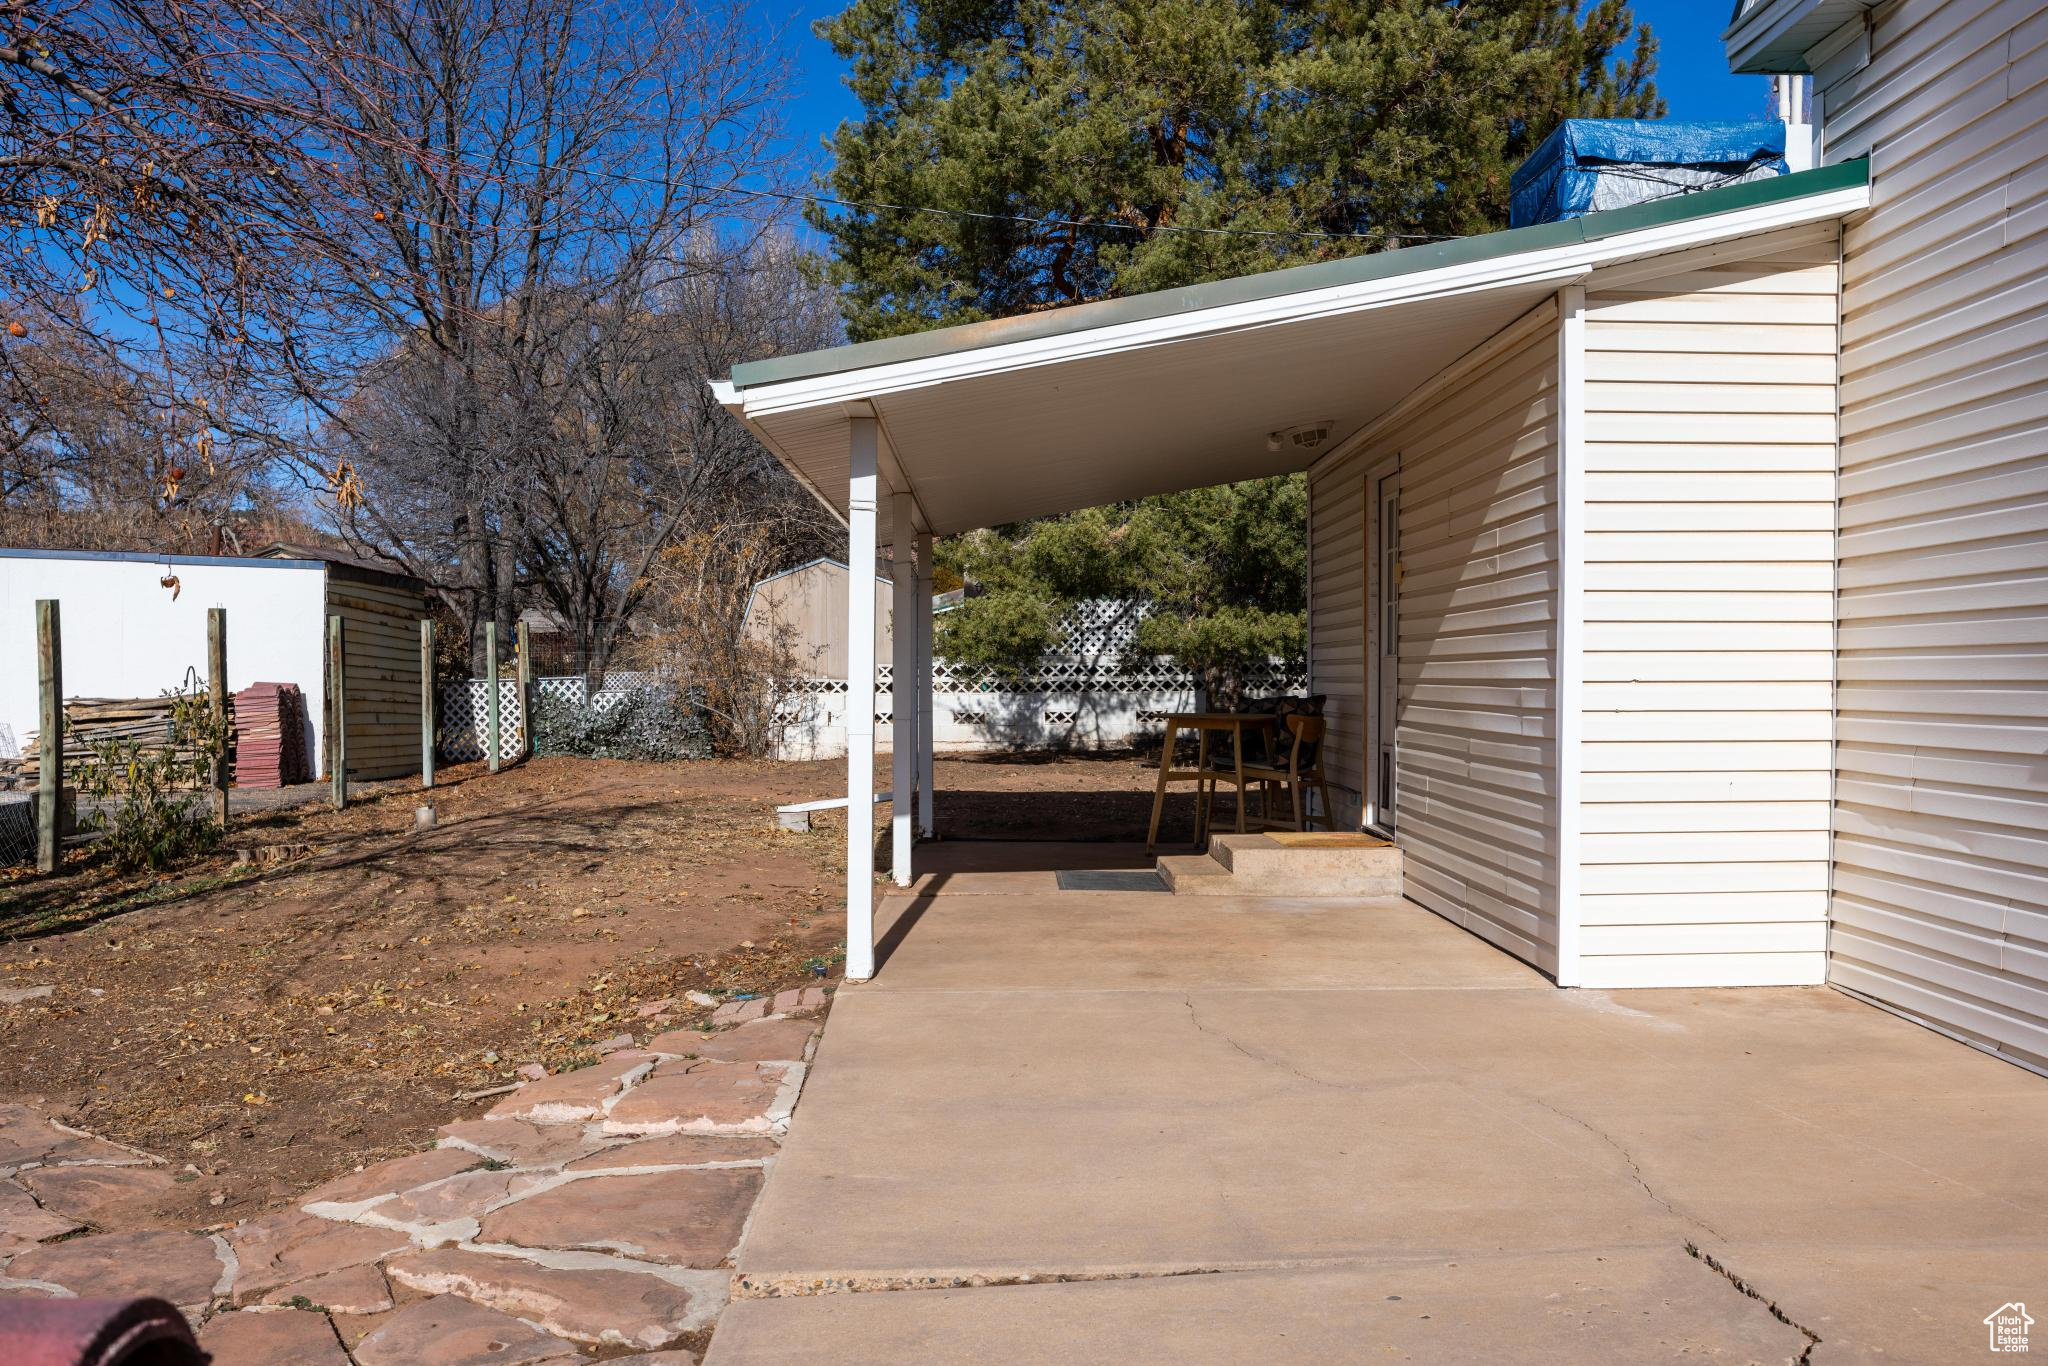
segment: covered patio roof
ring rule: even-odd
[[[1420,384],[1544,299],[1602,267],[1841,216],[1868,206],[1867,166],[1860,160],[1540,225],[1173,290],[743,364],[717,395],[843,521],[849,508],[849,422],[875,419],[883,486],[910,497],[915,531],[942,535],[1151,494],[1304,469],[1320,453],[1372,423]],[[1304,424],[1329,424],[1329,439],[1308,450],[1273,435]],[[890,498],[878,506],[878,541],[894,542]]]
[[[1153,494],[1299,470],[1369,427],[1432,377],[1553,295],[1578,293],[1595,269],[1827,220],[1868,207],[1867,167],[1860,162],[1706,191],[1562,222],[743,365],[715,393],[848,528],[848,565],[874,564],[880,544],[892,545],[891,703],[877,714],[874,594],[859,575],[849,576],[845,717],[849,812],[867,812],[874,803],[875,724],[892,729],[891,848],[896,881],[910,885],[916,833],[932,834],[931,537]],[[849,819],[847,831],[847,978],[873,975],[873,846],[867,821]]]

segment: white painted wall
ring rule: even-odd
[[[1826,160],[1870,155],[1873,204],[1846,232],[1841,382],[1839,760],[1829,980],[2037,1069],[2048,1070],[2048,12],[2038,0],[1898,0],[1813,51]]]
[[[1584,671],[1580,755],[1579,983],[1591,987],[1819,984],[1825,968],[1833,686],[1837,230],[1828,224],[1597,274],[1587,283],[1584,488]]]
[[[165,571],[163,559],[133,560],[47,552],[0,553],[0,718],[22,743],[39,727],[35,604],[50,597],[60,601],[65,697],[147,698],[184,684],[188,668],[205,677],[207,609],[227,609],[229,688],[239,690],[257,682],[295,683],[304,695],[314,734],[307,739],[317,766],[323,729],[325,567],[301,562],[173,557],[172,568],[182,582],[177,599],[158,583]]]

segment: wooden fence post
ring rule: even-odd
[[[43,874],[55,873],[59,868],[61,823],[59,807],[61,802],[65,738],[62,705],[61,635],[59,602],[50,598],[37,601],[38,657],[41,711],[39,741],[37,831],[37,869]]]
[[[521,736],[520,753],[521,758],[529,757],[533,751],[533,711],[532,674],[530,654],[530,632],[528,624],[522,620],[516,626],[517,668]]]
[[[501,748],[499,675],[496,621],[485,624],[487,698],[486,703],[486,752],[488,771],[493,774],[500,772]]]
[[[218,729],[222,747],[214,762],[215,814],[217,821],[224,830],[228,822],[230,769],[228,755],[229,742],[226,649],[226,614],[224,608],[208,608],[207,625],[209,688],[212,715]]]
[[[421,693],[420,712],[421,730],[422,788],[433,788],[436,753],[436,713],[437,705],[434,649],[435,625],[431,617],[420,620],[420,651]]]
[[[339,614],[328,617],[328,708],[326,716],[332,804],[336,810],[345,809],[347,802],[346,769],[346,676],[344,664],[344,620]]]

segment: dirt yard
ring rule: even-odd
[[[722,998],[837,977],[842,954],[841,817],[805,835],[776,830],[773,806],[844,790],[840,764],[632,763],[545,758],[489,776],[478,765],[453,769],[432,795],[438,824],[414,833],[419,792],[390,784],[340,814],[320,805],[241,818],[231,832],[230,851],[164,878],[124,878],[80,860],[55,881],[0,874],[0,1101],[36,1101],[90,1131],[189,1163],[169,1197],[120,1214],[123,1226],[203,1227],[253,1215],[334,1174],[426,1144],[437,1126],[481,1111],[524,1063],[556,1069],[594,1059],[599,1041],[702,1019],[711,1009],[683,999],[691,990]],[[985,757],[940,760],[936,781],[942,838],[1142,839],[1153,773],[1125,754],[1101,758]],[[1184,796],[1169,819],[1188,825]]]

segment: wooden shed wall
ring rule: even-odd
[[[1823,980],[1826,936],[1834,630],[1835,370],[1839,234],[1833,225],[1795,230],[1596,275],[1587,287],[1585,387],[1584,628],[1580,827],[1579,983],[1591,987],[1817,984]]]
[[[399,777],[421,771],[419,621],[427,612],[422,593],[392,585],[341,578],[330,568],[326,596],[328,614],[339,614],[344,620],[347,767],[350,778],[365,780]]]
[[[2048,392],[2048,15],[2037,0],[1905,0],[1879,8],[1867,37],[1845,42],[1815,71],[1828,160],[1870,155],[1874,206],[1846,235],[1841,404],[1839,750],[1830,980],[2037,1068],[2048,1068]]]

